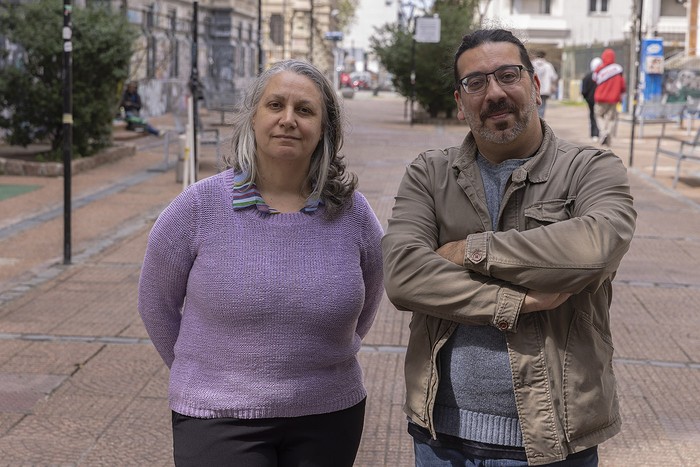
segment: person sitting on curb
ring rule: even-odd
[[[147,133],[157,136],[162,136],[165,132],[157,129],[148,123],[144,118],[140,117],[140,110],[142,106],[137,84],[134,80],[128,83],[120,103],[120,107],[123,111],[124,119],[127,124],[127,130],[131,131],[135,131],[140,128],[144,129]]]

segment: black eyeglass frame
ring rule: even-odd
[[[488,73],[477,72],[471,73],[460,79],[460,85],[466,94],[478,94],[483,92],[488,88],[489,80],[489,75],[492,75],[500,87],[515,85],[522,80],[522,72],[526,71],[532,74],[534,73],[534,69],[528,68],[523,65],[518,64],[516,65],[503,65]],[[508,68],[514,68],[518,69],[518,79],[511,83],[502,83],[496,75],[500,71]],[[483,89],[473,92],[469,92],[467,89],[468,80],[472,78],[484,76],[486,83]]]

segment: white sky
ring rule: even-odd
[[[369,39],[374,33],[374,26],[378,27],[390,22],[396,22],[398,11],[397,0],[392,0],[388,7],[385,0],[360,0],[356,13],[356,18],[350,29],[346,35],[342,44],[346,48],[361,48],[367,50],[369,49]]]
[[[345,48],[361,48],[367,50],[369,49],[369,39],[374,33],[374,27],[379,27],[387,23],[394,23],[397,21],[399,4],[403,5],[404,14],[409,15],[410,5],[415,5],[418,13],[418,7],[427,9],[432,6],[434,0],[389,0],[387,6],[387,0],[360,0],[357,8],[355,21],[346,35],[341,45]]]

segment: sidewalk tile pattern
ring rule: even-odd
[[[172,466],[172,452],[167,390],[168,372],[148,340],[136,310],[136,287],[148,231],[159,212],[181,189],[172,170],[157,170],[164,162],[163,144],[150,136],[127,142],[137,146],[137,155],[85,172],[74,177],[74,232],[72,265],[62,265],[61,179],[2,177],[3,184],[34,184],[40,189],[1,200],[0,239],[0,465],[141,465]],[[638,139],[630,174],[639,220],[634,242],[616,277],[611,317],[615,347],[614,361],[624,422],[621,434],[600,446],[600,466],[700,466],[700,267],[700,177],[691,165],[683,171],[677,190],[670,189],[673,166],[661,166],[655,179],[650,176],[654,138]],[[466,129],[458,124],[410,126],[404,118],[404,102],[397,97],[359,93],[346,103],[350,123],[343,152],[360,181],[360,190],[366,195],[385,228],[405,165],[424,150],[460,144]],[[411,313],[396,311],[385,296],[374,324],[359,355],[369,392],[364,434],[356,466],[413,466],[412,446],[402,409],[404,394],[403,361]],[[559,136],[588,145],[586,108],[552,102],[546,115]],[[629,165],[629,127],[621,128],[613,150]],[[201,150],[200,177],[215,173],[215,148]]]

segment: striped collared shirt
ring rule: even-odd
[[[254,207],[259,211],[268,214],[279,214],[280,212],[266,204],[261,195],[254,182],[246,183],[247,174],[243,172],[235,172],[234,176],[233,193],[233,200],[232,205],[235,210],[239,210]],[[305,213],[310,214],[317,210],[319,205],[323,204],[320,198],[310,197],[306,201],[305,206],[299,210]]]

